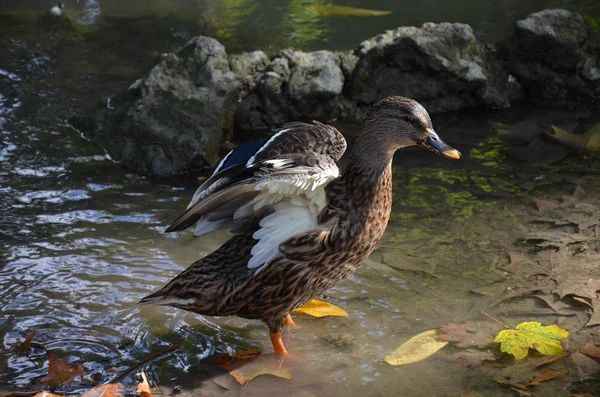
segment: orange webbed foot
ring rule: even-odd
[[[290,313],[286,317],[285,321],[285,325],[292,326],[296,326],[296,324],[293,320]]]

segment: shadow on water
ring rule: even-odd
[[[228,236],[219,232],[198,241],[185,233],[165,235],[161,232],[186,204],[195,189],[195,180],[155,181],[129,173],[63,121],[89,108],[130,84],[154,64],[160,53],[174,50],[195,34],[213,32],[215,28],[204,22],[189,23],[165,14],[146,19],[117,14],[98,19],[94,25],[81,26],[49,20],[0,15],[0,53],[8,55],[0,61],[0,293],[0,389],[36,390],[36,380],[47,373],[46,349],[72,364],[84,362],[87,380],[64,386],[64,391],[88,388],[106,380],[149,354],[178,343],[182,350],[147,367],[152,380],[170,392],[169,386],[198,387],[204,395],[240,395],[240,387],[216,366],[213,355],[233,349],[270,349],[265,325],[236,318],[205,318],[173,309],[135,306],[138,299],[159,287],[193,261],[217,248]],[[515,252],[536,261],[540,248],[523,242],[528,234],[548,227],[531,221],[540,217],[533,199],[560,200],[581,185],[592,199],[600,194],[597,156],[569,150],[546,139],[539,133],[550,124],[568,125],[596,110],[578,105],[552,103],[493,112],[461,113],[436,117],[433,122],[442,137],[466,155],[462,162],[451,162],[414,148],[401,151],[394,162],[394,209],[385,238],[368,263],[349,280],[328,293],[328,300],[350,312],[349,318],[297,318],[298,328],[286,331],[286,343],[298,358],[293,382],[264,376],[253,381],[243,391],[247,396],[290,392],[300,396],[375,395],[460,395],[474,390],[486,396],[513,396],[513,389],[498,385],[489,373],[458,364],[451,357],[457,348],[448,348],[428,360],[407,367],[391,367],[382,358],[414,334],[452,322],[482,320],[482,311],[490,311],[511,326],[533,318],[524,311],[498,312],[491,303],[499,294],[488,290],[517,283],[503,268]],[[573,388],[560,380],[540,391],[543,395],[570,395],[568,391],[597,392],[592,386]],[[577,331],[585,314],[583,308],[570,317],[548,317],[544,320]],[[30,332],[37,331],[30,357],[17,354],[16,349]],[[588,253],[598,248],[591,243],[577,247]],[[350,139],[357,127],[341,126]],[[573,335],[577,344],[587,334]],[[234,30],[231,41],[240,40]]]

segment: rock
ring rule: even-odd
[[[236,111],[235,124],[242,129],[260,129],[280,125],[287,121],[296,120],[311,120],[316,119],[324,121],[340,117],[347,118],[353,108],[351,103],[342,95],[345,79],[344,68],[349,68],[352,63],[351,57],[345,53],[343,60],[341,55],[328,51],[319,51],[308,53],[297,51],[285,50],[276,55],[271,61],[266,70],[257,83],[255,89],[245,98]]]
[[[353,73],[349,89],[351,97],[358,102],[360,106],[365,107],[382,98],[392,95],[404,95],[419,101],[432,113],[456,110],[479,105],[490,107],[508,107],[512,99],[520,95],[520,89],[517,83],[509,81],[509,77],[491,51],[477,41],[470,26],[458,23],[425,23],[421,28],[413,27],[401,27],[362,42],[356,52],[359,58]]]
[[[579,14],[561,9],[539,11],[517,22],[515,34],[511,39],[499,46],[499,55],[504,59],[506,66],[520,83],[528,96],[535,97],[552,98],[597,99],[600,93],[599,46],[598,37]]]
[[[229,56],[229,63],[232,71],[244,84],[247,91],[246,95],[255,88],[257,82],[260,78],[267,67],[270,63],[268,56],[262,51],[254,51],[240,54],[236,54]]]
[[[113,108],[100,110],[88,118],[72,122],[107,150],[113,158],[141,173],[164,177],[187,170],[212,165],[216,162],[220,143],[231,135],[233,127],[233,115],[241,86],[235,75],[230,69],[225,48],[215,39],[200,36],[190,40],[178,53],[163,55],[162,59],[149,73],[146,77],[138,80],[125,92],[112,100]]]

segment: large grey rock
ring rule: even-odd
[[[534,97],[557,98],[597,99],[600,93],[600,73],[598,60],[600,43],[597,36],[587,25],[581,15],[566,10],[556,9],[542,11],[532,14],[525,19],[517,22],[515,34],[511,39],[500,45],[499,54],[506,61],[506,66],[522,85],[528,96]]]
[[[233,115],[240,88],[240,83],[230,69],[225,48],[215,39],[200,36],[190,40],[177,54],[166,54],[147,76],[133,83],[128,90],[113,101],[114,108],[100,110],[86,120],[75,121],[83,130],[108,151],[112,157],[139,172],[159,176],[167,176],[189,169],[212,165],[216,162],[220,143],[231,135],[233,127]]]
[[[421,28],[413,27],[402,27],[377,36],[361,43],[357,51],[359,59],[354,70],[349,90],[350,96],[362,106],[369,105],[382,98],[392,95],[401,95],[410,97],[419,101],[431,112],[444,112],[479,105],[491,107],[505,107],[510,105],[511,99],[520,95],[520,88],[503,69],[499,62],[488,49],[477,41],[470,26],[458,23],[425,23]]]
[[[261,75],[252,91],[241,103],[236,113],[236,126],[245,129],[260,129],[279,125],[291,120],[330,120],[336,118],[347,118],[352,109],[352,105],[342,94],[345,80],[344,71],[352,61],[346,57],[342,59],[341,55],[328,51],[319,51],[308,53],[297,51],[285,50],[275,56]],[[246,80],[253,79],[242,74],[241,79]]]

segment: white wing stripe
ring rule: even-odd
[[[256,155],[260,153],[265,149],[279,136],[284,133],[288,131],[290,129],[284,129],[276,133],[250,158],[246,164],[247,165],[251,165],[255,160]]]
[[[233,153],[233,149],[226,154],[226,155],[220,162],[214,171],[212,175],[214,175],[220,171],[224,164],[232,153]]]

